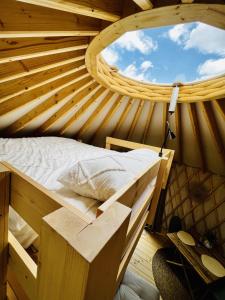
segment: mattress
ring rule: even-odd
[[[101,203],[93,199],[81,196],[63,186],[57,179],[62,172],[72,166],[79,159],[98,157],[110,152],[114,152],[114,151],[96,147],[75,141],[71,139],[54,137],[41,137],[39,138],[20,138],[10,139],[0,138],[0,161],[6,161],[48,189],[54,192],[66,202],[78,209],[83,213],[94,219],[97,208]],[[9,228],[22,245],[26,248],[37,238],[37,234],[32,230],[28,224],[24,222],[18,214],[10,207],[9,224]]]
[[[73,206],[92,219],[94,219],[96,215],[96,211],[101,202],[94,199],[81,196],[77,194],[63,185],[57,180],[62,173],[74,165],[78,160],[82,159],[97,158],[109,154],[117,152],[115,151],[96,147],[79,142],[71,139],[55,137],[40,137],[38,138],[18,138],[12,139],[0,138],[0,161],[6,161],[42,185],[49,190],[56,193],[64,202]],[[30,246],[38,236],[28,224],[10,207],[9,220],[9,228],[20,243],[25,248]],[[130,170],[137,172],[135,164],[129,166]],[[148,184],[153,186],[155,183],[155,178]],[[133,209],[138,209],[138,206]],[[146,163],[144,165],[146,168]]]

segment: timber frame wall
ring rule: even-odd
[[[90,220],[78,210],[61,202],[57,195],[46,189],[7,163],[1,162],[0,167],[0,247],[0,299],[6,299],[6,281],[7,279],[20,300],[31,299],[48,300],[72,299],[101,300],[112,299],[121,280],[144,227],[146,223],[152,224],[153,222],[161,189],[166,185],[174,154],[173,150],[164,149],[164,157],[143,172],[134,180],[111,197],[98,208],[97,217],[94,221]],[[8,212],[10,204],[17,212],[39,235],[40,241],[38,264],[34,262],[8,229]],[[149,148],[158,153],[159,148],[111,138],[107,138],[105,147],[118,146],[129,149]],[[149,182],[157,176],[156,184],[150,186]]]

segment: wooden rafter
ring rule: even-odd
[[[80,41],[72,40],[71,41],[67,40],[63,41],[62,39],[57,41],[58,40],[52,40],[44,41],[40,39],[33,42],[29,41],[29,44],[24,42],[24,41],[20,43],[15,40],[11,40],[12,44],[16,43],[20,45],[15,48],[5,47],[4,49],[4,45],[5,44],[1,45],[0,60],[0,64],[16,61],[19,61],[34,58],[57,54],[69,52],[86,49],[88,46],[87,40]]]
[[[73,58],[71,58],[60,61],[54,63],[41,65],[40,67],[36,67],[29,69],[26,67],[25,66],[25,71],[14,74],[8,76],[2,77],[0,77],[0,83],[4,83],[8,81],[14,80],[16,79],[25,77],[31,75],[48,70],[58,67],[73,63],[84,59],[85,57],[84,55],[80,55]]]
[[[1,103],[0,108],[0,116],[5,114],[11,111],[13,111],[26,104],[40,98],[42,96],[49,93],[50,91],[52,92],[56,92],[61,89],[62,86],[67,83],[71,82],[74,78],[74,73],[72,74],[58,79],[53,82],[47,84],[43,86],[36,88],[35,89],[31,91],[18,96],[13,97],[8,100]],[[88,73],[85,69],[78,72],[76,70],[75,72],[77,76]]]
[[[144,105],[144,100],[140,100],[140,103],[139,101],[138,107],[136,111],[132,122],[129,130],[127,135],[127,139],[129,140],[131,139],[136,127],[138,121],[142,112]]]
[[[168,114],[168,103],[163,103],[163,105],[162,103],[163,107],[162,122],[162,127],[163,133],[162,137],[163,135],[163,140],[164,140],[166,133],[167,128]]]
[[[148,137],[151,122],[154,110],[155,104],[153,101],[151,104],[150,102],[149,110],[146,122],[145,127],[142,138],[142,143],[145,144],[147,139],[147,135]]]
[[[133,1],[143,10],[148,10],[153,8],[153,6],[152,1],[148,0],[131,0]]]
[[[66,131],[70,127],[75,123],[77,119],[81,117],[88,109],[91,105],[93,105],[98,98],[104,93],[105,89],[102,87],[98,86],[94,95],[76,111],[74,115],[66,122],[60,130],[60,135],[63,135]]]
[[[203,113],[205,117],[206,121],[208,127],[213,140],[214,140],[216,146],[219,154],[224,163],[225,161],[225,151],[224,147],[220,133],[215,117],[211,106],[211,102],[207,101],[209,102],[200,102],[200,106]]]
[[[41,133],[45,132],[50,128],[63,116],[71,109],[75,107],[79,103],[83,100],[84,97],[98,86],[98,85],[93,78],[92,80],[88,80],[90,81],[84,85],[81,86],[76,92],[72,99],[67,102],[42,125],[41,126],[38,130],[39,133]]]
[[[109,102],[112,98],[114,95],[114,93],[110,91],[109,90],[107,94],[104,98],[100,103],[96,109],[95,108],[94,114],[91,115],[82,126],[77,133],[76,132],[75,138],[81,138],[81,137],[91,125],[96,118],[98,117],[101,112]]]
[[[178,103],[176,109],[175,114],[175,118],[176,136],[176,149],[177,149],[175,153],[176,153],[177,161],[181,163],[182,163],[183,159],[183,149],[182,144],[183,146],[182,132],[181,115],[181,104]]]
[[[4,38],[21,37],[37,37],[44,36],[42,37],[57,36],[90,36],[97,35],[101,26],[100,21],[89,17],[79,15],[75,15],[62,11],[55,10],[44,7],[24,3],[12,0],[1,0],[0,3],[1,18],[0,31],[0,37]]]
[[[17,120],[3,131],[3,135],[5,136],[9,136],[16,133],[17,132],[24,128],[24,127],[35,119],[39,117],[44,113],[62,101],[76,90],[90,82],[90,77],[88,73],[85,74],[80,76],[76,77],[73,81],[66,84],[62,87],[61,86],[61,90],[40,104],[36,106],[31,110]]]
[[[220,114],[225,121],[225,99],[221,100],[216,100],[212,102],[215,104],[216,109]]]
[[[67,12],[72,13],[88,16],[93,18],[97,18],[108,21],[114,22],[120,19],[120,16],[114,13],[100,8],[93,4],[96,3],[100,5],[101,1],[86,1],[86,2],[78,0],[76,2],[67,0],[16,0],[18,1],[36,5]]]
[[[198,118],[196,108],[196,104],[192,103],[188,104],[187,103],[189,115],[193,132],[198,145],[198,148],[201,161],[201,165],[203,170],[206,170],[207,166],[207,161],[205,155],[205,151],[203,145],[202,136],[200,131]]]
[[[89,137],[90,144],[91,143],[92,143],[99,134],[106,126],[110,121],[114,115],[117,111],[121,104],[121,99],[124,97],[121,95],[119,96],[118,96],[109,110],[100,124],[93,135]]]
[[[2,85],[4,85],[4,89],[2,89],[2,93],[0,93],[0,103],[12,98],[28,92],[59,79],[74,73],[80,70],[82,70],[86,68],[84,62],[85,61],[80,61],[61,68],[58,68],[52,69],[48,71],[42,72],[33,76],[33,75],[28,78],[18,79],[18,80],[0,84],[0,90]]]
[[[120,129],[126,119],[126,118],[132,107],[133,100],[129,99],[117,123],[111,134],[112,137],[117,135],[117,133]]]

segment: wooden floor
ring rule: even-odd
[[[139,275],[150,283],[155,284],[154,281],[152,271],[152,259],[156,251],[160,248],[165,247],[168,242],[163,236],[156,234],[149,234],[148,232],[144,231],[142,235],[134,253],[132,257],[128,268]],[[17,300],[11,288],[8,285],[8,299],[11,300]]]

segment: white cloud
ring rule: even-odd
[[[201,78],[202,79],[213,76],[225,73],[225,58],[221,58],[219,59],[212,59],[206,60],[203,64],[199,65],[197,71]]]
[[[221,56],[225,56],[225,31],[221,29],[202,23],[196,23],[196,26],[194,27],[190,24],[182,24],[176,25],[168,31],[168,35],[167,35],[170,39],[178,44],[183,46],[185,50],[193,48],[204,54],[216,54]]]
[[[113,49],[108,47],[109,48],[105,48],[101,53],[103,57],[108,64],[112,65],[116,64],[116,63],[119,59],[119,55],[117,51]]]
[[[120,71],[120,73],[127,77],[140,81],[150,82],[150,75],[148,71],[151,68],[153,68],[153,63],[152,65],[151,61],[145,61],[139,66],[141,67],[137,67],[135,63],[133,63],[129,65],[123,70]]]
[[[143,54],[148,54],[154,51],[158,48],[158,46],[157,42],[147,35],[142,31],[138,30],[140,31],[136,31],[128,32],[126,33],[113,43],[113,45],[119,47],[128,51],[133,51],[137,50]]]
[[[153,68],[153,66],[152,62],[148,60],[149,61],[146,61],[142,62],[142,63],[140,67],[143,72],[145,72],[152,68]]]
[[[185,44],[185,49],[195,48],[199,50],[201,52],[207,54],[216,54],[224,56],[225,54],[225,31],[221,29],[210,26],[202,23],[198,23],[196,27],[191,31],[188,39]]]
[[[168,31],[168,36],[170,39],[178,44],[180,44],[184,43],[187,39],[190,33],[189,31],[190,27],[190,25],[186,24],[180,24],[176,25]]]

